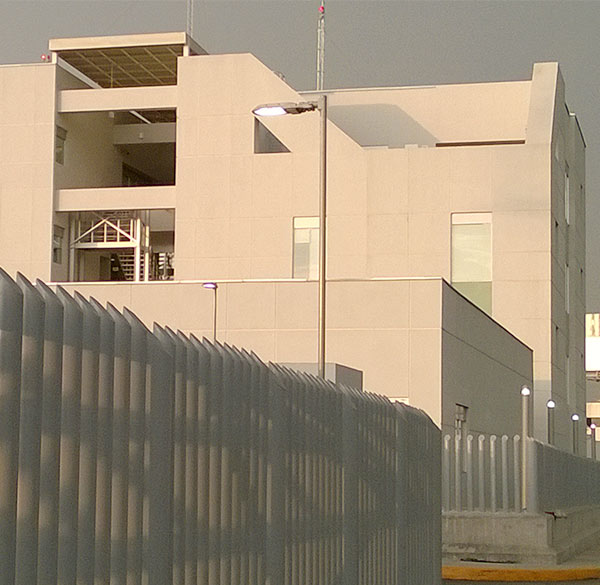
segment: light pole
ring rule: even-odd
[[[315,111],[320,111],[320,152],[319,161],[320,165],[319,198],[319,277],[318,282],[319,296],[318,319],[318,376],[325,379],[326,335],[326,229],[327,205],[327,95],[320,95],[317,101],[311,101],[294,103],[288,102],[261,105],[254,108],[253,113],[258,116],[278,116],[292,114],[292,115]]]
[[[572,424],[572,443],[573,452],[576,456],[579,454],[578,443],[578,429],[579,415],[575,413],[571,416]]]
[[[551,399],[547,401],[547,441],[549,445],[554,445],[555,439],[555,411],[556,403]]]
[[[213,305],[213,342],[216,342],[217,326],[217,293],[218,287],[217,283],[213,282],[206,282],[202,285],[205,289],[214,290]]]
[[[590,429],[591,433],[590,437],[591,439],[591,450],[590,454],[592,459],[595,460],[597,459],[596,454],[596,424],[592,422],[590,425]]]
[[[528,442],[528,437],[530,436],[529,421],[529,403],[531,392],[530,388],[527,386],[523,386],[521,390],[522,402],[522,426],[521,449],[521,506],[523,510],[527,510],[527,464]]]

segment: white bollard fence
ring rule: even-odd
[[[255,585],[420,584],[441,582],[440,432],[422,411],[271,364],[266,366],[253,353],[189,337],[158,326],[151,333],[132,313],[50,289],[39,280],[35,286],[19,275],[16,283],[0,269],[0,585],[76,583],[217,585],[239,583]]]
[[[501,437],[480,435],[476,438],[472,435],[467,435],[464,439],[459,435],[453,437],[445,435],[443,445],[443,511],[521,512],[520,489],[520,437],[517,435],[511,438],[505,435]],[[466,459],[463,464],[462,457]]]
[[[443,511],[504,513],[522,511],[521,492],[521,439],[518,434],[513,437],[480,434],[476,437],[469,435],[463,440],[459,437],[444,436],[442,460],[442,501]],[[526,445],[528,454],[526,490],[528,502],[527,512],[553,511],[598,504],[598,486],[600,482],[600,461],[575,455],[552,446],[529,438]],[[465,465],[461,463],[462,457],[466,457]]]

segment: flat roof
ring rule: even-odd
[[[177,57],[187,54],[192,55],[206,54],[205,50],[183,31],[163,33],[140,34],[97,37],[85,37],[54,39],[49,40],[49,50],[61,59],[82,73],[102,87],[127,87],[161,85],[174,85],[177,81]]]

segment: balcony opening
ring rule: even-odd
[[[55,184],[58,189],[75,189],[175,185],[176,129],[176,111],[172,109],[111,112],[91,112],[60,114],[57,128],[61,131],[61,155],[55,166]]]
[[[139,282],[174,279],[174,210],[139,210],[125,211],[118,211],[76,212],[68,214],[69,236],[69,270],[68,281],[74,282],[97,281],[126,281]]]

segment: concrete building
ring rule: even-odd
[[[286,362],[315,361],[318,246],[318,114],[258,119],[251,112],[260,103],[313,100],[315,93],[298,93],[250,54],[208,55],[182,32],[152,35],[52,40],[49,63],[0,67],[0,126],[0,264],[9,272],[51,280],[121,306],[128,305],[143,319],[160,321],[199,335],[212,335],[212,295],[201,288],[202,281],[219,281],[217,326],[220,339],[255,349],[263,358]],[[497,413],[515,415],[509,399],[529,377],[526,361],[529,350],[465,299],[470,299],[534,351],[534,385],[537,435],[545,436],[545,403],[551,396],[557,403],[557,441],[569,445],[569,414],[585,412],[584,333],[585,180],[584,143],[576,118],[565,105],[564,85],[556,63],[535,64],[532,78],[526,81],[401,88],[329,90],[328,201],[328,359],[365,371],[365,387],[420,406],[447,388],[444,337],[487,358],[456,362],[470,377],[470,385],[498,400]],[[441,398],[427,410],[436,421],[452,424],[458,398],[443,406]],[[498,363],[508,376],[496,379],[502,389],[490,390],[490,363]],[[453,411],[450,421],[441,411]]]

